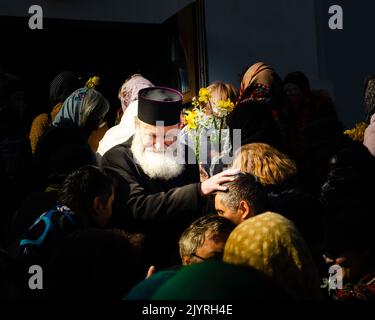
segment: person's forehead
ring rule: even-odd
[[[140,127],[143,130],[141,131],[146,131],[155,133],[159,130],[162,131],[167,132],[171,130],[174,130],[178,128],[178,124],[170,126],[158,126],[145,123],[146,122],[139,121]]]
[[[223,237],[220,237],[217,233],[213,233],[211,230],[207,230],[205,231],[204,240],[201,246],[202,247],[210,248],[215,247],[221,247],[225,241]]]
[[[215,205],[222,208],[223,207],[225,207],[224,203],[221,200],[221,193],[219,192],[217,193],[216,193],[214,201],[215,201]]]

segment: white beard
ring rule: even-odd
[[[153,179],[157,179],[168,180],[178,176],[182,173],[184,169],[184,165],[179,163],[177,159],[171,153],[167,152],[156,152],[151,149],[146,149],[143,144],[140,135],[136,132],[133,137],[131,149],[135,160],[142,168],[146,175]]]

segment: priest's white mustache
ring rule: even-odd
[[[145,148],[140,135],[137,131],[134,135],[131,148],[135,161],[140,165],[143,170],[150,178],[155,179],[160,179],[167,180],[171,179],[180,175],[184,169],[184,166],[178,162],[177,158],[171,153],[162,150],[160,151],[155,150],[153,147],[149,147]]]

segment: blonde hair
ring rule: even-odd
[[[297,174],[297,168],[295,162],[286,155],[267,144],[261,143],[252,143],[242,146],[241,148],[237,153],[232,164],[232,168],[239,169],[243,172],[251,173],[258,178],[262,185],[279,185]]]
[[[218,81],[217,81],[207,87],[209,91],[211,96],[210,101],[211,105],[214,106],[216,105],[217,101],[222,100],[226,101],[229,98],[232,102],[236,101],[236,100],[238,96],[238,91],[236,87],[235,87],[231,84]]]

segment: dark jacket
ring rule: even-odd
[[[171,248],[176,252],[178,240],[184,228],[202,214],[203,201],[200,195],[199,172],[197,165],[186,165],[182,174],[169,180],[153,179],[147,176],[139,165],[135,162],[130,148],[132,140],[114,147],[104,154],[102,161],[102,166],[109,174],[113,176],[117,184],[111,222],[114,227],[121,227],[131,231],[142,232],[151,243],[153,248],[158,248],[153,254],[161,255],[161,249],[166,255]]]
[[[330,160],[328,168],[328,174],[325,182],[321,189],[321,201],[324,210],[325,236],[324,244],[325,250],[339,254],[346,251],[357,250],[363,250],[373,246],[373,227],[375,223],[373,199],[373,191],[372,184],[375,179],[375,159],[361,143],[352,141],[352,142],[335,154]]]
[[[277,212],[293,222],[294,222],[304,239],[307,243],[312,251],[315,249],[320,242],[323,235],[321,208],[320,204],[317,198],[306,192],[294,183],[289,183],[278,187],[266,188],[268,196],[269,209],[273,212]]]

